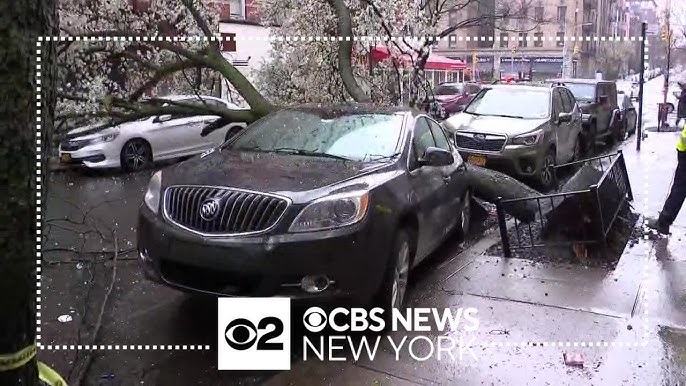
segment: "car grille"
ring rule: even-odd
[[[89,144],[92,140],[68,140],[68,139],[61,142],[60,146],[62,151],[75,151],[80,149],[84,147]]]
[[[485,151],[492,151],[497,152],[501,151],[505,143],[505,138],[486,138],[482,139],[476,138],[469,134],[465,135],[458,134],[456,137],[456,145],[461,148],[474,150]]]
[[[261,232],[265,231],[276,225],[289,205],[287,199],[265,194],[221,187],[183,186],[174,186],[167,189],[165,196],[165,216],[174,223],[193,232],[211,235],[236,235]]]

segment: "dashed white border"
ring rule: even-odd
[[[648,297],[651,292],[650,283],[651,245],[648,234],[647,219],[644,218],[644,238],[645,260],[642,267],[641,282],[642,295],[644,298],[642,304],[642,318],[644,331],[643,338],[643,346],[647,346],[649,339],[650,341],[651,327],[649,322],[650,316],[650,307],[652,303],[648,301]],[[647,215],[649,208],[649,173],[644,172],[643,185],[644,193],[643,213]],[[645,41],[645,48],[643,54],[643,67],[646,71],[649,70],[649,39]],[[652,165],[652,157],[649,157],[647,170],[650,170]],[[644,135],[643,126],[640,130],[640,136]],[[643,117],[641,117],[642,127],[643,125]],[[642,142],[643,138],[637,139]]]
[[[65,345],[55,344],[45,345],[41,344],[42,258],[42,195],[42,126],[41,122],[42,106],[41,72],[42,68],[41,57],[42,41],[118,42],[135,41],[199,42],[214,41],[298,41],[306,42],[367,41],[377,42],[400,41],[500,41],[500,37],[488,36],[426,36],[422,37],[410,36],[295,36],[251,35],[249,36],[214,36],[209,38],[204,36],[96,36],[40,36],[36,43],[36,174],[36,343],[39,350],[70,351],[76,350],[97,351],[210,351],[211,345],[142,345],[138,344],[128,345]],[[650,330],[647,320],[649,314],[648,308],[644,306],[643,315],[645,331],[642,342],[600,341],[593,341],[505,342],[492,341],[477,344],[482,347],[632,347],[647,346],[649,338]],[[573,36],[567,37],[549,36],[541,39],[550,41],[641,42],[644,38],[633,36],[611,36],[605,37]],[[646,244],[646,257],[642,277],[644,283],[648,278],[648,267],[650,256],[650,248]],[[539,41],[538,37],[513,37],[502,40],[517,41]],[[648,40],[646,40],[646,48],[644,54],[644,66],[648,66]],[[647,213],[648,203],[646,194],[643,211]],[[647,190],[647,176],[643,187]],[[515,47],[502,47],[503,50]],[[526,49],[530,47],[516,47]]]
[[[571,36],[525,37],[511,36],[506,39],[494,36],[465,36],[461,35],[437,36],[285,36],[263,35],[233,36],[217,36],[212,37],[200,36],[70,36],[52,36],[40,37],[39,41],[115,42],[137,41],[142,42],[154,41],[163,42],[195,42],[218,41],[285,41],[316,42],[327,41],[331,42],[342,41],[397,41],[477,41],[541,41],[616,42],[636,42],[644,40],[639,36]],[[520,48],[532,48],[530,47],[516,47]]]

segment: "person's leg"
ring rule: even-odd
[[[686,152],[678,152],[678,163],[675,172],[670,193],[666,201],[658,219],[658,222],[660,226],[668,227],[672,225],[680,211],[684,201],[686,198]]]

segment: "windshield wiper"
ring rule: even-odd
[[[368,159],[371,162],[390,160],[395,158],[402,154],[400,152],[389,155],[388,155],[366,154],[362,159],[364,161]]]
[[[266,152],[285,153],[306,156],[320,157],[331,158],[340,160],[351,161],[351,159],[345,157],[322,152],[313,151],[301,149],[285,147],[281,147],[283,148],[278,148],[274,149],[264,150]]]
[[[524,117],[522,116],[507,115],[503,114],[493,114],[489,116],[501,117],[510,118],[520,119],[524,119]]]

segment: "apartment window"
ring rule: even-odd
[[[229,0],[229,3],[230,15],[232,19],[245,19],[246,16],[245,11],[245,0]]]
[[[558,6],[557,9],[557,16],[558,24],[562,25],[566,25],[567,15],[567,7],[565,6]]]
[[[221,45],[221,50],[224,52],[235,52],[237,51],[236,46],[235,33],[221,33],[222,40]]]
[[[543,47],[543,43],[544,35],[542,32],[538,32],[534,34],[534,46],[537,47]]]
[[[564,47],[565,33],[563,32],[558,32],[557,35],[556,39],[556,43],[557,47]]]
[[[535,7],[535,21],[538,22],[542,22],[544,18],[544,7],[542,6],[539,6]]]
[[[508,47],[509,36],[508,33],[501,33],[500,36],[500,46],[501,48],[505,48]]]
[[[523,48],[527,47],[527,42],[528,34],[526,33],[519,33],[519,38],[518,47],[522,47]]]
[[[457,46],[457,39],[456,35],[449,35],[449,48],[456,48]]]

